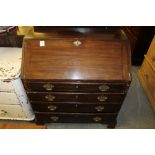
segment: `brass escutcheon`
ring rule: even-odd
[[[79,46],[83,43],[82,42],[78,40],[77,40],[73,42],[74,45],[78,47]]]

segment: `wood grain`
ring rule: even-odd
[[[0,124],[0,129],[46,129],[47,127],[43,125],[28,124],[19,124],[7,123],[3,123],[5,124]]]
[[[130,57],[127,57],[128,49],[126,43],[118,41],[89,41],[82,45],[82,47],[72,47],[72,48],[63,42],[61,50],[61,45],[55,43],[53,47],[53,40],[51,38],[47,47],[43,48],[38,46],[38,49],[34,49],[35,45],[32,49],[27,44],[27,40],[25,40],[24,44],[23,59],[25,60],[23,65],[22,78],[25,79],[46,79],[61,80],[65,79],[76,80],[123,80],[127,81],[130,80],[129,73],[130,71],[128,66]],[[34,39],[28,39],[28,42],[32,43],[37,41]],[[38,42],[39,45],[39,39]],[[72,44],[72,42],[69,43]]]
[[[155,112],[155,86],[154,82],[155,78],[155,72],[154,72],[149,64],[145,58],[143,62],[143,63],[138,73],[140,81],[145,91],[152,106]]]

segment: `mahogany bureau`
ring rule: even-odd
[[[40,124],[49,123],[55,123],[59,122],[64,123],[100,123],[107,124],[109,128],[114,128],[117,121],[117,116],[127,92],[131,81],[131,76],[130,69],[131,65],[130,58],[130,49],[128,41],[122,38],[120,34],[105,33],[102,29],[92,28],[76,28],[78,29],[66,30],[60,30],[56,29],[50,32],[50,35],[35,35],[25,38],[23,44],[23,53],[22,76],[23,83],[36,117],[36,123]]]

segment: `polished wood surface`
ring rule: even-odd
[[[67,44],[61,39],[52,41],[52,39],[46,40],[43,38],[39,40],[33,39],[29,39],[25,40],[24,44],[23,59],[25,59],[23,66],[22,79],[49,79],[58,80],[62,79],[81,80],[122,80],[126,81],[130,80],[130,70],[129,66],[130,63],[129,47],[126,41],[93,41],[88,39],[84,41],[79,39],[82,43],[78,48],[73,43],[76,39],[70,40],[66,40]],[[39,42],[43,40],[45,41],[45,47],[39,47]],[[32,45],[29,45],[30,42]],[[56,43],[53,42],[58,42]],[[33,44],[34,42],[34,47]]]
[[[25,123],[21,124],[17,123],[19,124],[15,123],[1,123],[0,125],[0,129],[47,129],[47,126],[40,125],[30,124],[25,124],[27,123],[23,124]]]
[[[66,102],[64,101],[73,102],[102,102],[100,103],[105,102],[122,102],[125,96],[125,94],[123,93],[111,93],[113,94],[107,93],[76,93],[47,93],[41,92],[43,93],[30,92],[32,93],[28,93],[30,100],[31,101],[39,101],[52,102],[50,101],[57,102]],[[105,97],[105,101],[103,98],[103,100],[101,99],[100,101],[100,97],[101,97],[103,96]],[[52,100],[48,99],[50,98],[53,97],[53,99]]]
[[[45,92],[43,91],[50,92],[120,92],[125,89],[125,84],[123,83],[101,82],[87,82],[89,81],[81,82],[77,81],[73,82],[57,81],[31,81],[31,80],[27,82],[27,90],[30,91]]]
[[[97,113],[98,114],[94,113],[36,113],[36,118],[39,118],[39,121],[42,122],[55,123],[61,122],[62,123],[108,123],[115,122],[115,119],[117,115],[117,113],[107,113],[103,114]]]
[[[121,104],[107,103],[103,104],[95,103],[86,103],[76,102],[78,103],[69,102],[65,103],[61,102],[50,103],[46,102],[32,102],[32,106],[35,112],[60,112],[81,113],[101,113],[105,112],[110,113],[116,113],[120,110],[121,106]]]

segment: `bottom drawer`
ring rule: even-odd
[[[116,120],[117,114],[117,113],[98,114],[94,113],[93,114],[89,113],[36,113],[36,121],[39,123],[105,123],[114,122]]]
[[[26,118],[26,116],[22,109],[23,108],[19,105],[0,105],[0,119],[6,119],[19,120],[23,120],[21,119]]]

